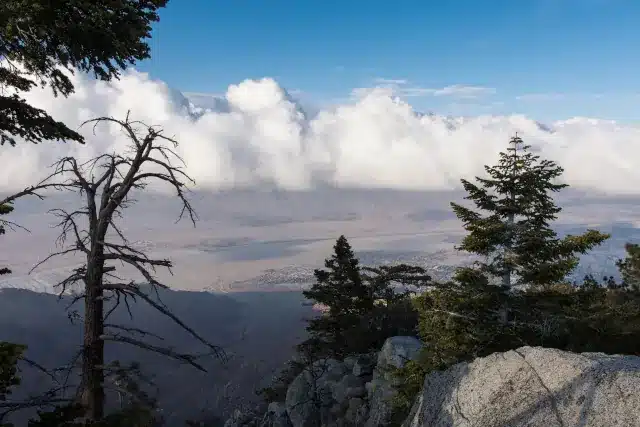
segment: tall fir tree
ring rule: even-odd
[[[302,291],[305,297],[326,308],[325,314],[314,319],[310,319],[307,328],[311,338],[301,344],[299,348],[309,347],[313,342],[313,347],[323,351],[332,356],[344,356],[348,330],[358,317],[374,304],[373,296],[363,280],[360,269],[359,262],[345,236],[341,235],[334,246],[334,254],[329,258],[325,260],[325,269],[315,269],[314,274],[316,281],[309,290]]]
[[[325,269],[314,270],[316,281],[310,289],[303,292],[305,297],[326,308],[325,314],[309,320],[307,330],[311,337],[298,346],[298,352],[312,353],[320,357],[328,356],[341,358],[349,355],[365,353],[379,348],[388,336],[414,334],[417,323],[417,314],[411,303],[411,288],[421,288],[430,284],[431,279],[421,267],[402,264],[390,266],[372,267],[361,267],[345,236],[340,236],[335,243],[333,256],[325,260]]]
[[[476,263],[485,274],[501,277],[503,286],[523,285],[543,286],[561,281],[577,266],[579,259],[577,255],[585,253],[610,236],[591,229],[579,236],[567,236],[560,240],[550,224],[561,210],[555,203],[551,195],[565,188],[567,184],[553,183],[564,171],[553,161],[541,159],[530,151],[530,146],[524,144],[521,138],[517,136],[511,138],[507,152],[501,152],[499,164],[491,167],[484,166],[489,178],[476,177],[478,185],[463,179],[462,183],[468,195],[465,199],[472,201],[480,211],[488,212],[487,216],[455,203],[451,203],[452,208],[469,233],[458,248],[485,257],[485,261]]]

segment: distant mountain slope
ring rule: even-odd
[[[239,400],[249,399],[263,377],[269,378],[292,354],[292,348],[302,337],[304,324],[300,319],[311,314],[311,308],[302,306],[301,294],[292,292],[234,294],[233,297],[205,292],[185,292],[163,291],[160,298],[184,321],[213,343],[224,347],[232,359],[225,365],[212,358],[201,360],[209,372],[204,375],[193,368],[148,352],[119,343],[108,345],[108,358],[124,361],[135,360],[141,362],[145,372],[154,375],[163,412],[170,420],[178,420],[188,417],[196,417],[204,410],[210,413],[225,413],[228,409],[238,405]],[[27,356],[50,369],[67,364],[79,348],[82,336],[80,326],[71,324],[64,310],[70,300],[67,296],[59,300],[53,295],[18,289],[1,289],[0,294],[0,339],[28,345]],[[125,308],[117,310],[110,322],[133,325],[165,337],[165,344],[184,351],[205,352],[205,348],[174,324],[147,306],[139,303],[133,307],[133,320],[129,319]],[[47,384],[46,378],[26,368],[23,383],[17,394],[39,391]],[[78,304],[75,308],[82,314],[82,305]]]

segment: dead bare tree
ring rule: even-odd
[[[78,193],[83,197],[82,208],[73,209],[55,209],[50,211],[61,220],[57,226],[61,229],[57,242],[60,249],[36,265],[34,269],[56,256],[79,253],[84,257],[84,263],[58,284],[61,295],[73,286],[80,285],[73,302],[84,300],[84,326],[80,401],[84,409],[84,420],[90,422],[104,418],[105,394],[105,342],[125,343],[181,361],[204,371],[197,358],[205,356],[225,357],[222,349],[210,343],[177,317],[159,298],[158,288],[168,288],[155,277],[156,267],[165,267],[171,272],[172,262],[167,259],[153,259],[132,244],[117,225],[114,219],[122,217],[122,211],[133,203],[132,192],[144,189],[149,182],[156,181],[172,187],[182,206],[178,221],[186,215],[195,227],[196,215],[186,196],[188,184],[195,183],[184,170],[184,162],[175,150],[178,144],[175,140],[164,135],[162,130],[130,119],[128,112],[124,121],[105,116],[84,122],[96,126],[102,123],[119,125],[130,142],[127,152],[100,155],[85,163],[80,163],[73,157],[64,157],[55,164],[53,174],[40,184]],[[130,301],[141,300],[174,322],[207,347],[204,354],[186,354],[172,348],[151,344],[143,339],[153,336],[150,332],[128,326],[109,323],[108,318],[123,302],[131,315]],[[132,267],[142,278],[143,282],[125,279],[116,274],[116,264]],[[111,307],[105,305],[110,301]]]

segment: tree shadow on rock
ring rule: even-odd
[[[425,377],[424,387],[403,427],[438,426],[511,427],[539,425],[549,427],[582,427],[636,425],[640,406],[640,398],[634,391],[632,376],[640,379],[640,358],[632,359],[595,353],[585,353],[573,356],[579,359],[567,360],[564,368],[582,370],[563,385],[553,386],[571,374],[559,364],[549,366],[543,371],[533,364],[531,359],[538,351],[565,353],[558,350],[525,347],[511,352],[497,353],[479,360],[485,364],[484,375],[471,371],[470,364],[460,363],[445,371],[433,372]],[[520,356],[525,363],[515,363],[511,367],[498,361],[499,357],[514,363]]]

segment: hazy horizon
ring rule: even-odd
[[[357,253],[378,261],[412,259],[421,255],[437,264],[455,265],[467,257],[455,251],[454,246],[464,234],[460,221],[452,214],[449,201],[464,202],[461,192],[420,192],[416,191],[324,189],[298,192],[276,191],[235,191],[194,193],[191,199],[200,218],[195,227],[187,220],[174,224],[180,209],[177,200],[162,194],[137,195],[138,202],[126,211],[121,225],[130,240],[144,246],[152,256],[170,258],[174,263],[174,276],[160,271],[160,277],[176,290],[236,292],[258,290],[259,282],[287,281],[286,277],[299,277],[301,271],[321,267],[324,259],[330,255],[336,238],[344,233]],[[55,249],[56,230],[50,227],[55,218],[45,212],[55,206],[69,207],[79,201],[73,197],[53,193],[43,201],[22,199],[16,205],[16,213],[10,218],[30,230],[10,232],[3,238],[3,245],[12,250],[3,254],[1,262],[12,267],[15,273],[0,282],[40,281],[47,283],[60,279],[79,259],[54,259],[27,276],[29,269]],[[586,263],[606,262],[605,270],[613,266],[613,258],[622,256],[624,239],[640,238],[636,231],[640,216],[635,208],[640,200],[633,197],[611,197],[568,190],[557,201],[564,208],[555,226],[559,233],[579,233],[592,226],[608,233],[615,228],[614,238],[597,249],[598,257]]]

